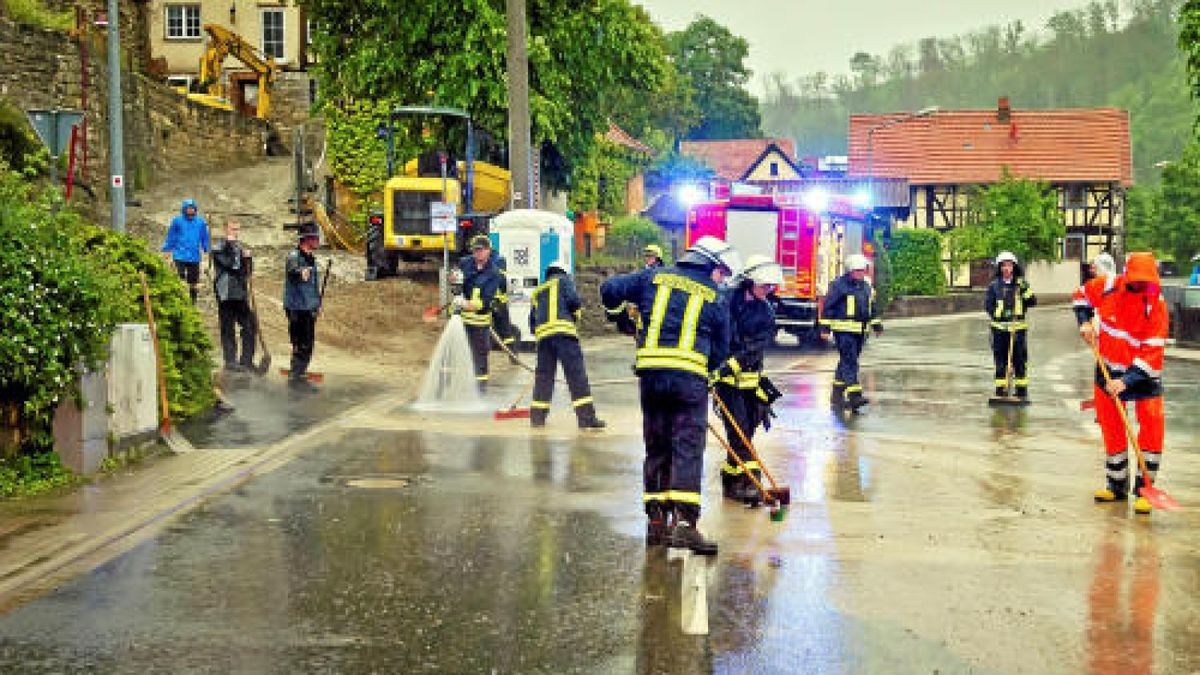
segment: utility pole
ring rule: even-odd
[[[533,162],[535,156],[532,149],[529,98],[526,15],[526,0],[506,0],[507,32],[507,61],[509,116],[509,161],[514,193],[513,208],[533,208],[535,204]]]
[[[108,0],[107,5],[108,36],[107,47],[107,57],[109,74],[108,87],[109,145],[111,224],[114,231],[122,233],[126,232],[125,193],[125,174],[123,156],[123,106],[121,84],[120,45],[120,20],[118,0]]]

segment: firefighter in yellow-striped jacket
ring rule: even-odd
[[[546,267],[546,281],[532,293],[529,320],[530,331],[536,336],[537,353],[531,414],[531,426],[544,427],[549,412],[558,364],[561,361],[579,428],[587,430],[601,430],[607,425],[597,418],[587,376],[585,363],[579,343],[577,325],[582,305],[572,280],[564,264],[554,261]]]
[[[846,260],[846,272],[831,283],[823,302],[820,324],[822,334],[832,333],[839,355],[832,388],[830,403],[835,410],[849,409],[855,411],[869,402],[859,381],[859,357],[865,343],[868,327],[878,335],[883,331],[882,323],[878,316],[873,287],[866,277],[869,264],[864,255],[851,253]]]
[[[481,392],[486,390],[489,378],[488,359],[490,350],[493,320],[492,310],[494,301],[504,282],[501,274],[492,260],[490,239],[485,235],[478,235],[471,241],[472,253],[467,265],[462,287],[462,295],[455,298],[453,303],[463,320],[471,350],[477,384]]]

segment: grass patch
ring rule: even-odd
[[[0,0],[4,5],[10,18],[18,23],[49,29],[66,31],[71,29],[74,25],[74,13],[70,10],[58,12],[49,9],[39,0]]]

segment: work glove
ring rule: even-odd
[[[633,319],[627,312],[623,311],[614,316],[614,321],[619,331],[625,335],[636,335],[637,331],[636,324]]]

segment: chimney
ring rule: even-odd
[[[1008,96],[1001,96],[998,101],[997,120],[1001,123],[1008,123],[1011,118],[1011,110],[1010,101]]]

